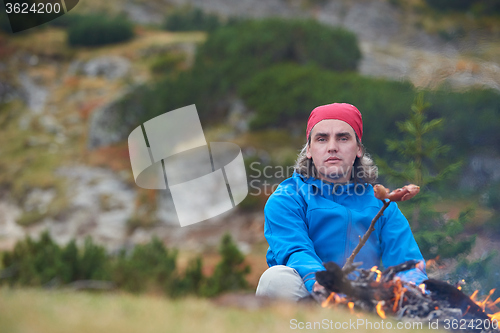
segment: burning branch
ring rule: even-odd
[[[348,274],[353,271],[358,266],[354,264],[354,259],[369,238],[371,234],[375,229],[375,224],[385,210],[389,205],[391,201],[405,201],[414,197],[420,190],[419,186],[413,184],[407,185],[402,188],[397,189],[389,193],[389,190],[382,185],[378,184],[374,186],[374,194],[376,198],[382,200],[383,205],[377,214],[373,219],[368,230],[366,232],[362,238],[360,235],[360,241],[347,260],[342,269],[344,273]]]

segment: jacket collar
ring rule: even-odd
[[[354,182],[342,183],[337,184],[326,182],[322,180],[312,177],[307,177],[300,174],[295,171],[292,176],[296,182],[302,182],[309,185],[311,188],[310,190],[314,193],[322,193],[323,196],[328,196],[341,193],[349,193],[349,190],[353,190],[355,186],[367,186],[367,183],[361,183],[355,184]]]
[[[307,177],[300,174],[296,172],[293,173],[293,178],[300,179],[305,183],[316,187],[321,188],[327,186],[331,187],[335,187],[339,186],[346,187],[355,186],[354,182],[341,183],[337,184],[324,181],[323,180],[312,177]]]

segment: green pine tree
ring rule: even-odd
[[[203,266],[203,261],[201,256],[197,256],[199,257],[194,258],[189,261],[186,269],[183,275],[178,273],[173,279],[172,283],[167,285],[165,290],[166,294],[172,297],[176,297],[185,296],[189,294],[200,296],[202,291],[202,287],[206,280],[206,278],[203,274],[202,268]]]
[[[222,239],[219,251],[222,257],[220,262],[218,263],[212,276],[207,281],[207,282],[203,287],[202,295],[210,297],[226,291],[231,291],[248,288],[248,283],[244,277],[250,272],[250,266],[245,264],[244,263],[244,256],[233,241],[230,234],[225,234]]]
[[[65,246],[61,253],[61,257],[63,264],[63,270],[61,274],[61,278],[64,283],[69,283],[80,279],[79,274],[79,268],[80,258],[76,244],[76,241],[73,239]]]
[[[172,288],[173,279],[176,275],[176,270],[177,250],[166,248],[162,241],[155,236],[149,243],[136,245],[129,256],[124,250],[119,255],[114,266],[113,273],[113,280],[119,287],[131,292],[137,293],[145,291],[160,290],[164,289],[168,291]]]
[[[386,143],[389,151],[395,152],[400,156],[402,161],[396,162],[390,165],[384,161],[379,161],[380,169],[392,184],[413,183],[421,187],[421,193],[409,202],[401,205],[407,216],[412,215],[409,220],[424,257],[429,258],[439,255],[443,258],[455,256],[470,251],[476,237],[465,237],[463,233],[466,224],[470,222],[470,217],[473,213],[473,208],[468,208],[460,214],[460,218],[446,220],[443,215],[435,211],[433,206],[435,199],[431,194],[430,185],[438,185],[459,169],[461,162],[450,163],[444,167],[439,167],[437,162],[446,155],[450,147],[441,143],[433,134],[440,130],[443,124],[443,118],[428,120],[425,111],[431,104],[425,102],[423,93],[418,93],[411,108],[411,112],[408,119],[397,124],[400,131],[403,135],[403,140],[387,140]]]
[[[109,258],[104,247],[96,244],[89,235],[85,240],[83,249],[83,253],[78,263],[78,267],[79,279],[104,280],[110,280],[111,276],[110,267],[110,263]]]

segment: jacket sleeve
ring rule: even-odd
[[[384,267],[387,267],[399,264],[409,260],[420,260],[424,261],[423,257],[415,240],[408,222],[405,217],[398,208],[396,203],[392,202],[384,213],[380,234],[382,259]],[[398,274],[400,278],[406,281],[411,281],[418,285],[427,278],[424,265],[423,269],[417,268]]]
[[[306,208],[302,198],[295,193],[293,194],[276,191],[269,199],[264,209],[265,217],[265,222],[264,233],[277,265],[285,265],[295,269],[302,278],[309,273],[325,270],[320,259],[315,252],[313,244],[308,234],[308,226],[306,218]],[[315,277],[312,273],[306,279],[313,278],[305,283],[307,290],[311,293],[315,281]]]

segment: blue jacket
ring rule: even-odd
[[[359,242],[359,236],[364,235],[374,217],[382,206],[382,202],[374,197],[372,185],[366,184],[355,184],[333,185],[314,178],[308,178],[295,173],[292,177],[282,182],[268,200],[265,207],[265,226],[264,231],[269,247],[266,258],[269,266],[285,265],[296,269],[302,278],[308,273],[324,270],[323,262],[334,261],[342,267]],[[362,268],[370,269],[374,265],[388,267],[413,259],[424,260],[406,219],[393,201],[377,222],[374,231],[364,246],[355,258],[354,262],[363,262]],[[425,271],[414,269],[400,274],[401,278],[419,284],[427,278]],[[313,279],[306,282],[306,287],[311,293],[314,282],[314,275],[310,274]]]

